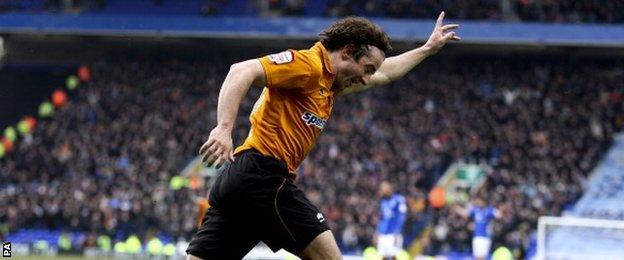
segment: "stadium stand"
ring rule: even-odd
[[[616,84],[624,78],[621,64],[591,63],[574,66],[556,62],[531,61],[523,64],[491,60],[476,62],[457,60],[429,64],[419,69],[405,80],[386,88],[346,97],[337,104],[328,129],[300,171],[298,183],[316,205],[320,205],[345,252],[358,252],[370,244],[377,218],[377,201],[370,198],[381,179],[390,179],[409,200],[411,222],[435,217],[438,229],[448,230],[444,236],[434,231],[427,253],[459,252],[469,250],[467,223],[445,209],[432,217],[425,205],[426,192],[452,161],[488,162],[496,170],[487,178],[486,191],[493,204],[506,208],[508,213],[495,227],[496,240],[524,251],[539,214],[558,214],[582,195],[582,183],[610,143],[613,135],[622,125],[621,88]],[[143,239],[149,230],[159,230],[167,241],[187,238],[193,232],[195,219],[183,213],[197,211],[191,197],[205,194],[205,190],[195,191],[185,188],[175,191],[168,189],[168,182],[193,156],[206,134],[205,129],[215,121],[216,94],[227,64],[218,58],[206,61],[137,59],[93,64],[93,81],[75,93],[69,105],[58,111],[51,120],[42,122],[30,138],[21,139],[14,152],[2,161],[0,174],[7,182],[2,185],[2,199],[16,202],[0,215],[8,225],[12,238],[19,238],[41,229],[64,229],[85,234],[82,241],[73,240],[79,248],[102,233],[121,241],[131,234],[137,234]],[[248,122],[241,112],[236,133],[237,143],[245,136]],[[254,100],[247,99],[244,110],[249,110]],[[45,238],[56,240],[47,232]]]
[[[574,206],[574,208],[564,212],[564,216],[580,217],[595,220],[594,222],[573,220],[579,222],[572,225],[560,225],[544,226],[549,230],[545,230],[545,251],[546,257],[570,257],[570,252],[574,252],[579,257],[594,257],[596,251],[600,252],[600,256],[606,258],[616,258],[624,254],[621,244],[624,239],[624,221],[614,225],[610,220],[624,220],[624,174],[624,134],[618,134],[614,139],[614,144],[601,161],[587,181],[584,194]]]
[[[446,0],[442,1],[424,0],[413,1],[397,0],[387,3],[382,0],[336,1],[320,0],[316,1],[304,0],[282,0],[260,1],[236,0],[182,0],[178,1],[168,0],[93,0],[71,1],[33,0],[20,1],[10,0],[1,0],[0,5],[0,12],[40,12],[74,14],[79,13],[105,15],[187,16],[209,15],[228,16],[294,16],[317,17],[323,16],[338,17],[350,15],[410,19],[428,19],[433,14],[445,10],[449,19],[471,20],[507,21],[573,23],[624,23],[624,0],[596,0],[584,1],[562,0],[549,1],[479,0]]]
[[[575,216],[593,218],[607,219],[624,220],[624,192],[624,158],[624,136],[620,134],[615,139],[614,144],[601,163],[595,170],[588,182],[585,193],[570,213]]]

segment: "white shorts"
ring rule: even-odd
[[[377,242],[377,249],[380,254],[384,257],[392,257],[396,256],[401,249],[402,249],[403,239],[402,235],[398,234],[379,234]]]
[[[487,237],[483,237],[477,236],[478,237],[474,237],[472,241],[473,257],[478,258],[476,257],[482,258],[486,258],[489,254],[491,243],[491,239]]]

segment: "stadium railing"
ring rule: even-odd
[[[320,31],[328,26],[333,20],[324,18],[272,18],[228,17],[161,17],[157,19],[147,16],[109,16],[87,15],[66,16],[43,14],[2,14],[0,18],[0,33],[76,35],[127,36],[188,37],[263,38],[281,38],[314,39]],[[576,24],[518,23],[484,22],[464,21],[446,21],[461,23],[462,43],[487,44],[535,45],[544,46],[575,46],[620,47],[624,46],[624,27],[616,25]],[[425,41],[433,27],[434,20],[411,20],[373,19],[385,29],[393,40],[404,41]]]

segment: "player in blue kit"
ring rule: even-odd
[[[385,258],[394,258],[402,248],[403,238],[401,232],[406,219],[407,209],[405,197],[395,192],[393,187],[388,181],[382,181],[380,185],[379,192],[381,199],[380,205],[381,211],[379,223],[377,229],[377,251]]]
[[[491,243],[491,234],[489,226],[491,220],[495,218],[501,218],[501,214],[500,211],[491,206],[487,205],[484,199],[480,197],[475,198],[473,206],[468,209],[457,206],[454,209],[457,213],[465,218],[470,218],[474,223],[473,238],[472,243],[473,257],[478,260],[485,260],[489,254]]]

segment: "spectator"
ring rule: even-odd
[[[342,249],[361,250],[372,243],[378,218],[379,201],[371,199],[381,180],[389,180],[408,202],[407,230],[424,224],[418,222],[429,218],[423,205],[426,192],[453,161],[489,163],[495,170],[487,179],[484,191],[492,205],[506,209],[502,219],[494,223],[494,239],[520,250],[526,249],[530,232],[535,228],[538,215],[558,215],[564,206],[574,202],[583,192],[582,184],[624,123],[624,109],[619,98],[624,92],[619,83],[624,80],[622,64],[602,64],[588,61],[576,66],[555,62],[529,61],[524,64],[482,60],[478,62],[429,63],[392,86],[352,96],[337,104],[323,136],[299,170],[298,184],[314,204],[320,206]],[[163,61],[141,58],[92,64],[93,80],[87,87],[78,89],[69,104],[57,111],[52,119],[40,122],[31,137],[20,139],[14,151],[0,161],[0,199],[13,202],[0,212],[0,219],[11,232],[25,228],[63,229],[113,237],[136,233],[144,239],[146,229],[157,228],[164,234],[186,241],[195,228],[195,196],[205,196],[206,190],[170,190],[167,183],[195,156],[210,127],[204,122],[216,122],[216,94],[228,59],[215,57],[205,62],[186,60]],[[467,221],[444,208],[438,215],[427,252],[470,251],[470,236]],[[248,120],[239,117],[234,143],[241,143],[248,127]],[[254,100],[249,99],[243,105],[245,110],[251,110]]]

